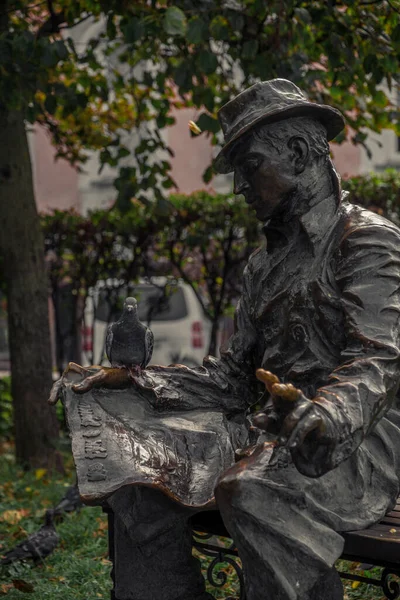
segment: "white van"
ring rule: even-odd
[[[165,278],[155,278],[150,281],[141,281],[137,284],[119,287],[111,304],[117,304],[118,309],[111,311],[107,293],[110,287],[101,281],[91,293],[86,304],[84,321],[85,325],[82,332],[82,364],[87,365],[91,363],[93,351],[93,364],[109,365],[105,352],[105,339],[108,323],[118,320],[124,300],[128,296],[134,296],[138,301],[138,313],[140,321],[149,325],[154,335],[154,348],[151,364],[168,365],[174,363],[196,366],[201,365],[204,357],[208,353],[211,331],[211,322],[205,315],[201,305],[193,290],[189,285],[177,280],[170,281]],[[95,311],[94,327],[92,329],[94,305]]]

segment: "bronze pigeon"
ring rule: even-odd
[[[138,373],[147,366],[151,358],[154,344],[154,337],[152,332],[147,326],[140,322],[138,315],[136,298],[128,297],[125,301],[122,314],[119,320],[108,327],[106,339],[106,353],[112,367],[119,368],[126,368],[133,371],[134,373]]]

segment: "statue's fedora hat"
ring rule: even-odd
[[[231,151],[237,140],[247,133],[257,125],[272,123],[282,120],[295,117],[311,117],[322,123],[326,127],[328,141],[336,137],[345,126],[344,118],[340,111],[330,106],[310,102],[299,88],[290,81],[283,79],[273,79],[273,80],[257,83],[245,90],[222,107],[218,115],[226,143],[214,161],[215,170],[220,173],[228,173],[233,170],[233,166],[229,159]]]

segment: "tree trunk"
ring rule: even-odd
[[[52,366],[48,312],[48,288],[45,268],[43,239],[35,203],[30,158],[24,121],[21,112],[8,112],[0,106],[0,128],[2,139],[0,146],[0,257],[8,303],[8,317],[13,401],[14,405],[17,462],[26,468],[37,467],[62,468],[62,463],[55,445],[58,435],[58,424],[54,408],[50,408],[46,401],[52,382]]]
[[[217,348],[217,343],[219,328],[219,317],[213,319],[209,346],[208,350],[208,354],[214,356],[216,356]]]

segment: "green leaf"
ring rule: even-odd
[[[209,112],[213,112],[215,107],[215,97],[213,91],[210,87],[195,87],[193,90],[193,102],[199,107],[204,106]]]
[[[54,52],[55,51],[60,59],[63,60],[67,59],[69,55],[69,52],[67,47],[64,41],[60,40],[58,40],[53,43]]]
[[[203,173],[202,177],[204,182],[208,184],[211,180],[214,174],[212,165],[208,166]]]
[[[154,209],[155,213],[156,214],[160,216],[167,216],[173,212],[173,206],[166,198],[160,197],[162,198],[158,198]]]
[[[145,28],[142,21],[136,17],[132,17],[128,22],[122,29],[126,42],[130,43],[134,43],[140,40],[143,36],[145,32]]]
[[[342,89],[335,86],[332,86],[329,90],[329,92],[333,100],[337,102],[341,101],[342,97],[343,91]]]
[[[189,89],[192,84],[192,73],[186,61],[182,61],[177,67],[175,71],[175,83],[181,88]]]
[[[246,60],[250,59],[254,59],[257,53],[258,49],[259,46],[258,41],[253,39],[253,40],[246,41],[243,45],[242,54],[242,58]]]
[[[398,42],[400,42],[400,24],[399,24],[393,29],[392,36],[393,41]]]
[[[164,21],[164,29],[166,33],[173,36],[178,35],[184,36],[186,32],[187,24],[186,18],[184,12],[176,6],[173,6],[168,8],[165,14]]]
[[[48,43],[47,42],[44,48],[43,53],[41,59],[42,64],[46,67],[50,68],[55,66],[58,62],[59,61],[59,57],[55,47],[54,48],[54,44]]]
[[[384,92],[382,90],[378,90],[374,95],[373,97],[373,101],[374,105],[380,108],[384,108],[386,107],[388,103],[388,99]]]
[[[208,30],[206,25],[203,20],[199,17],[195,16],[189,20],[187,29],[186,38],[189,44],[199,44],[207,39]]]
[[[87,96],[83,93],[77,93],[75,99],[76,105],[84,109],[87,105],[89,100]]]
[[[235,11],[231,13],[228,17],[228,19],[234,31],[241,32],[245,24],[245,20],[243,16]]]
[[[123,158],[129,156],[130,156],[131,153],[130,150],[122,146],[118,150],[118,158]]]
[[[51,95],[47,95],[44,104],[45,110],[49,113],[53,115],[57,107],[57,101],[55,96],[50,94]]]
[[[110,40],[115,38],[117,34],[117,30],[114,21],[114,14],[112,13],[108,16],[107,21],[106,30],[107,36]]]
[[[199,60],[199,65],[202,70],[205,74],[210,74],[214,73],[218,65],[217,59],[213,52],[209,50],[203,50],[199,53],[198,62]]]
[[[201,130],[204,131],[209,131],[213,133],[216,133],[220,130],[220,126],[218,120],[212,117],[206,113],[202,113],[196,123]]]
[[[210,27],[210,32],[212,36],[216,39],[221,40],[226,40],[229,36],[229,25],[227,19],[221,15],[217,15],[211,22]]]

